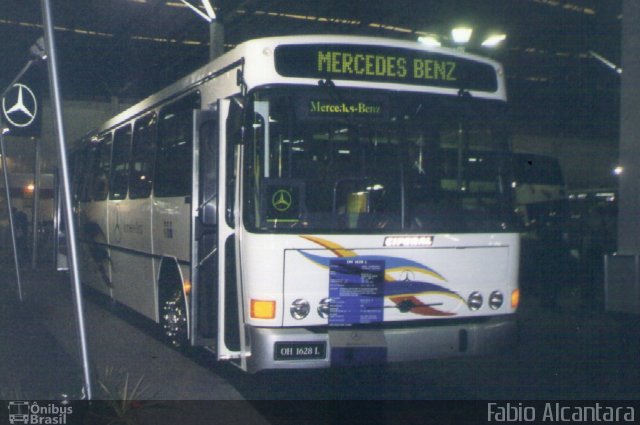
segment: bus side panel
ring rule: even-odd
[[[155,256],[175,258],[182,264],[188,261],[190,252],[190,224],[191,208],[189,196],[179,196],[181,197],[161,198],[157,198],[153,199],[152,216],[154,230],[152,243],[153,245],[153,253]]]
[[[185,277],[187,280],[190,276],[188,261],[190,253],[190,228],[191,204],[187,196],[167,198],[156,198],[152,200],[151,217],[152,250],[155,260],[155,266],[156,278],[153,282],[155,287],[153,301],[158,309],[157,320],[160,320],[160,307],[164,301],[161,295],[183,286]],[[172,262],[176,262],[180,270],[179,275],[175,277],[175,281],[165,282],[166,285],[171,285],[172,287],[163,288],[159,287],[162,270],[163,259],[167,259]]]
[[[152,319],[156,320],[156,300],[153,259],[151,255],[151,202],[149,198],[119,201],[109,201],[109,238],[111,245],[112,282],[115,299]]]

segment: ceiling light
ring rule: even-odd
[[[30,48],[30,54],[35,58],[39,60],[45,60],[47,59],[47,55],[44,44],[44,40],[41,36]]]
[[[441,46],[441,42],[439,41],[435,35],[429,35],[425,36],[421,36],[418,38],[418,42],[430,47],[439,47]]]
[[[506,39],[506,34],[493,34],[488,37],[483,41],[481,45],[485,47],[494,47],[498,45]]]
[[[612,70],[621,75],[623,71],[621,67],[619,67],[609,60],[607,59],[603,56],[594,51],[591,50],[587,53],[592,57],[599,61],[606,66]]]
[[[191,4],[185,0],[180,0],[184,5],[188,7],[193,11],[204,19],[209,23],[213,22],[213,18],[207,13],[202,12],[200,9]]]
[[[454,42],[460,44],[468,43],[472,35],[473,29],[468,27],[457,27],[451,30],[451,35]]]
[[[213,20],[217,19],[216,18],[216,15],[212,6],[210,2],[210,0],[201,0],[202,4],[205,9],[208,16]]]

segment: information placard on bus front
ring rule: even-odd
[[[384,282],[385,264],[384,260],[371,260],[361,259],[357,258],[345,258],[330,260],[330,293],[331,303],[329,321],[329,326],[347,326],[363,324],[378,323],[383,321]]]

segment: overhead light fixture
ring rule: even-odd
[[[193,11],[204,19],[209,23],[216,19],[216,16],[213,8],[209,0],[200,0],[205,9],[206,13],[201,10],[197,7],[185,0],[180,0],[183,4],[190,8]]]
[[[451,34],[453,41],[458,44],[463,44],[468,43],[471,38],[472,32],[473,34],[473,29],[468,27],[457,27],[451,30]]]
[[[439,47],[442,45],[441,43],[435,35],[425,35],[427,36],[422,36],[418,37],[418,42],[419,42],[427,46],[434,47]]]
[[[29,51],[33,58],[40,60],[45,60],[47,59],[47,55],[44,43],[44,41],[43,37],[41,37],[36,40],[36,42],[30,47]]]
[[[486,38],[481,44],[482,46],[487,47],[495,47],[501,43],[505,40],[506,40],[506,34],[493,34]]]
[[[202,4],[203,5],[208,16],[213,20],[217,19],[216,18],[216,15],[214,10],[210,2],[210,0],[201,0]]]
[[[607,59],[603,56],[592,50],[588,52],[591,57],[592,57],[599,61],[607,67],[609,68],[618,74],[622,74],[623,70],[623,69],[615,64],[611,61]]]

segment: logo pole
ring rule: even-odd
[[[9,213],[10,226],[14,260],[17,281],[18,297],[21,302],[23,301],[23,295],[20,268],[20,262],[18,254],[16,235],[13,212],[12,209],[11,190],[7,160],[5,141],[4,136],[5,132],[5,128],[2,122],[2,117],[0,114],[0,151],[2,158],[2,164],[8,211]],[[1,99],[4,100],[6,96],[9,92],[29,69],[35,60],[31,58],[14,79],[2,93]]]
[[[4,129],[0,119],[0,146],[3,172],[9,219],[10,223],[10,230],[12,242],[14,261],[15,266],[18,292],[18,297],[21,302],[23,301],[23,297],[21,281],[19,257],[18,256],[16,235],[14,221],[11,197],[11,193],[8,169],[6,157],[6,153],[4,135]]]

